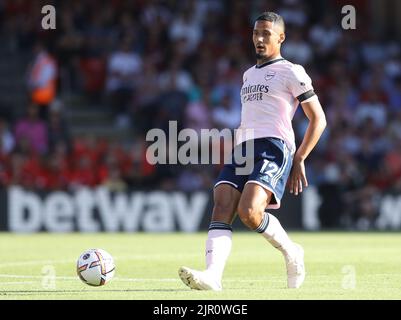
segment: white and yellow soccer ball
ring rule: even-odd
[[[77,264],[77,274],[82,281],[87,284],[93,286],[100,286],[104,285],[110,281],[113,277],[115,272],[115,266],[114,261],[112,256],[104,250],[100,249],[89,249],[82,253],[78,259]]]

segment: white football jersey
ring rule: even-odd
[[[279,58],[260,65],[256,65],[248,69],[243,76],[243,84],[241,90],[241,100],[242,106],[240,126],[236,132],[236,145],[251,138],[274,137],[282,139],[293,154],[296,148],[294,132],[292,126],[292,120],[299,103],[307,100],[315,96],[312,85],[311,79],[301,65],[294,64],[282,58]]]

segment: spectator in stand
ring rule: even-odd
[[[8,129],[8,125],[5,119],[0,118],[0,187],[6,186],[9,182],[10,178],[10,171],[9,173],[10,165],[10,153],[13,149],[15,144],[14,138],[12,134]]]
[[[361,103],[357,107],[356,113],[354,118],[356,123],[354,124],[359,125],[365,121],[368,118],[372,119],[375,126],[382,128],[386,125],[388,109],[386,104],[387,100],[385,93],[372,86],[362,94]]]
[[[106,75],[106,64],[102,56],[92,55],[93,56],[86,57],[80,60],[80,69],[82,78],[82,82],[83,90],[87,97],[89,102],[96,105],[101,104],[103,96],[104,86]]]
[[[401,74],[395,78],[394,81],[393,85],[388,89],[388,93],[390,109],[391,111],[396,112],[401,110]]]
[[[389,188],[398,181],[401,177],[401,139],[397,138],[399,139],[393,139],[393,145],[392,149],[388,152],[386,154],[384,157],[384,164],[380,167],[384,168],[387,172],[386,178],[387,176],[389,183],[390,184],[386,186]]]
[[[64,144],[68,147],[68,150],[71,150],[72,146],[71,145],[71,140],[69,126],[63,114],[63,103],[59,100],[55,100],[50,107],[50,112],[48,124],[49,150],[52,151],[56,148],[54,147],[60,143],[60,142]]]
[[[188,72],[183,69],[181,61],[174,60],[170,62],[168,70],[162,73],[159,77],[159,84],[161,92],[158,98],[157,105],[158,103],[158,110],[156,116],[153,120],[153,127],[157,127],[163,129],[168,133],[168,121],[178,121],[178,129],[180,129],[182,125],[184,116],[185,108],[188,102],[188,94],[193,85],[193,80],[189,72]]]
[[[170,62],[168,69],[164,72],[160,74],[159,79],[159,85],[162,91],[168,91],[176,91],[175,90],[186,93],[192,88],[193,84],[193,80],[191,74],[186,71],[183,67],[183,62],[177,59],[175,59]]]
[[[57,29],[58,35],[56,41],[56,52],[58,59],[60,62],[60,80],[63,84],[63,87],[70,91],[79,90],[78,62],[79,58],[82,54],[85,43],[85,37],[81,30],[79,29],[76,17],[74,13],[76,14],[70,4],[67,5],[63,3],[61,9],[59,10],[60,14],[60,21],[57,25]],[[78,4],[74,4],[75,7]]]
[[[388,137],[394,140],[395,142],[398,138],[398,140],[401,140],[401,109],[396,112],[394,112],[391,118],[387,128],[388,130],[388,134],[387,132]]]
[[[10,165],[9,174],[8,185],[19,185],[25,188],[33,190],[42,190],[44,186],[44,182],[42,178],[42,166],[40,158],[34,154],[30,154],[23,150],[17,150],[11,154],[10,159]]]
[[[45,159],[44,165],[44,169],[46,177],[46,186],[47,190],[69,190],[70,185],[71,173],[73,164],[71,160],[72,160],[69,154],[70,152],[67,145],[60,139],[54,146],[52,150]]]
[[[338,44],[341,38],[341,30],[336,20],[334,15],[330,14],[326,14],[323,18],[321,23],[314,25],[310,30],[309,34],[309,38],[314,48],[315,53],[320,56],[328,55]]]
[[[230,2],[223,0],[190,0],[183,2],[159,0],[145,1],[107,1],[103,4],[90,0],[59,2],[57,30],[46,33],[37,27],[36,18],[40,16],[40,4],[30,0],[5,1],[1,23],[5,36],[4,46],[23,53],[35,48],[36,55],[29,70],[29,97],[41,105],[51,105],[57,92],[55,84],[60,73],[60,94],[72,95],[78,102],[91,103],[99,106],[110,100],[116,123],[132,131],[126,150],[121,147],[126,141],[119,141],[120,148],[82,136],[77,136],[70,157],[67,152],[68,136],[59,115],[49,116],[49,149],[43,123],[17,118],[12,134],[0,119],[0,184],[7,185],[13,183],[32,188],[56,188],[66,183],[70,188],[78,185],[97,186],[109,175],[107,167],[110,158],[117,158],[118,166],[110,165],[112,181],[124,180],[129,187],[166,189],[203,187],[199,173],[185,167],[173,165],[150,165],[145,158],[146,143],[143,135],[152,128],[168,129],[168,120],[178,120],[178,129],[189,126],[199,129],[214,126],[220,129],[236,127],[235,120],[240,114],[240,91],[243,71],[252,66],[253,56],[247,41],[255,14],[266,9],[266,1],[255,0]],[[323,225],[367,229],[375,216],[375,194],[389,190],[401,193],[401,174],[399,170],[399,144],[401,136],[401,44],[391,35],[364,23],[374,12],[369,9],[369,1],[361,0],[355,6],[358,14],[357,29],[343,32],[340,25],[340,12],[345,0],[322,1],[279,0],[268,3],[272,10],[281,13],[291,31],[283,49],[284,58],[305,64],[327,113],[328,127],[308,165],[310,184],[315,184],[324,196],[321,212],[336,215],[332,217],[322,216]],[[302,136],[305,129],[305,118],[297,112],[293,117],[294,128]],[[54,58],[40,45],[41,39],[55,44]],[[7,104],[0,101],[0,113],[10,121],[17,112],[5,113]],[[217,174],[216,167],[201,172],[206,181]],[[308,43],[299,40],[299,34],[309,37]],[[197,181],[192,186],[189,182],[192,176]],[[39,161],[38,152],[45,160]],[[91,173],[100,171],[100,177]],[[41,108],[43,115],[48,109]]]
[[[155,182],[156,172],[156,166],[149,163],[148,159],[146,157],[147,144],[146,143],[144,137],[140,136],[134,140],[128,152],[129,162],[129,166],[124,170],[127,183],[132,188],[148,188],[152,186]]]
[[[69,186],[70,178],[70,174],[69,169],[67,163],[64,158],[59,156],[59,154],[55,152],[48,155],[45,160],[43,171],[44,178],[45,184],[44,183],[46,191],[59,190],[63,190],[67,191]]]
[[[124,192],[127,188],[127,183],[124,181],[122,168],[117,157],[113,153],[109,153],[106,157],[105,162],[100,168],[100,184],[105,187],[114,192]]]
[[[189,54],[195,51],[201,39],[202,35],[202,30],[199,24],[193,16],[194,15],[192,11],[188,9],[184,9],[184,10],[178,13],[178,17],[172,21],[169,31],[170,39],[172,40],[185,39],[185,53]]]
[[[307,22],[307,11],[303,2],[299,0],[284,0],[283,2],[283,6],[278,9],[278,14],[280,14],[286,22],[286,25],[290,26],[292,25],[296,27],[303,27]]]
[[[92,162],[90,157],[86,155],[83,155],[74,161],[74,166],[71,170],[69,181],[70,189],[74,190],[78,189],[82,187],[95,187],[99,183],[98,179],[97,174],[99,168],[98,168],[97,164]]]
[[[42,119],[47,120],[49,106],[55,98],[57,93],[57,77],[58,77],[56,61],[41,42],[37,42],[33,48],[34,58],[29,69],[28,78],[28,86],[31,102],[36,105],[40,106],[40,115]]]
[[[8,155],[13,149],[15,144],[15,140],[13,135],[11,131],[9,130],[9,126],[6,120],[2,118],[0,118],[0,147],[1,145],[0,154]]]
[[[92,135],[90,134],[84,136],[76,137],[73,142],[73,148],[71,158],[72,163],[76,163],[79,162],[79,159],[84,157],[89,159],[91,163],[96,164],[100,163],[101,159],[104,158],[105,154],[107,153],[108,147],[107,143],[104,143]]]
[[[21,153],[16,152],[10,155],[9,166],[7,172],[8,173],[4,180],[7,186],[16,186],[29,187],[33,185],[31,175],[27,174],[26,169],[25,171],[26,157]]]
[[[136,88],[137,79],[142,68],[142,62],[140,56],[133,52],[131,40],[128,38],[124,38],[121,42],[119,49],[111,54],[108,63],[107,78],[106,87],[115,116],[116,124],[119,127],[128,127],[130,124],[130,119],[129,114],[132,101]]]
[[[288,36],[283,46],[283,56],[287,59],[301,65],[306,65],[310,63],[313,57],[313,52],[309,43],[303,39],[305,39],[302,33],[302,29],[294,28],[288,32]]]
[[[158,96],[160,95],[160,91],[158,79],[158,71],[154,60],[144,58],[143,71],[141,75],[137,80],[137,90],[141,93],[135,96],[134,105],[132,116],[133,130],[139,135],[145,133],[153,127],[153,119],[157,111],[158,103]]]
[[[199,135],[202,129],[212,129],[212,124],[211,113],[209,105],[208,93],[202,90],[199,97],[194,97],[192,101],[189,102],[185,109],[185,127],[195,130]]]
[[[239,127],[240,123],[240,109],[232,103],[231,96],[226,94],[218,105],[213,108],[212,117],[213,122],[215,127],[220,130],[226,128],[231,129],[235,129]]]
[[[396,82],[397,82],[397,78],[401,77],[401,46],[399,43],[395,42],[390,45],[389,52],[389,57],[384,63],[384,69],[387,76],[391,78]]]
[[[19,120],[17,122],[15,126],[15,138],[17,146],[26,143],[28,148],[34,153],[44,155],[48,150],[48,135],[46,123],[39,117],[40,107],[35,104],[30,104],[27,109],[27,115]]]
[[[361,54],[365,65],[375,65],[381,61],[385,61],[388,55],[388,46],[383,45],[383,41],[378,31],[374,31],[366,33],[366,37],[361,44]]]
[[[208,170],[208,168],[202,168],[202,166],[196,165],[189,165],[182,170],[177,178],[177,189],[187,192],[193,192],[199,190],[206,190],[213,182],[209,174],[205,174]]]

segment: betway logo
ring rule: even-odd
[[[111,232],[124,231],[131,232],[141,230],[151,232],[164,232],[177,230],[176,225],[180,231],[191,232],[197,231],[208,202],[208,194],[204,192],[193,193],[188,197],[183,192],[164,192],[160,191],[148,192],[117,193],[113,196],[107,189],[102,187],[95,189],[82,189],[72,194],[64,192],[52,192],[41,198],[37,193],[24,190],[19,187],[10,187],[8,191],[8,220],[9,230],[13,232],[35,232],[39,231],[62,232],[68,232],[77,231],[86,232],[107,231]]]

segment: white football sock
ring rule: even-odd
[[[230,254],[232,245],[232,231],[228,229],[213,229],[208,231],[208,238],[206,242],[206,260],[207,272],[209,272],[215,277],[217,281],[221,281],[226,262]]]
[[[265,237],[269,242],[271,244],[285,255],[291,255],[295,248],[294,244],[286,232],[281,225],[279,221],[276,217],[266,211],[263,219],[259,227],[255,231],[261,233],[263,237]]]

